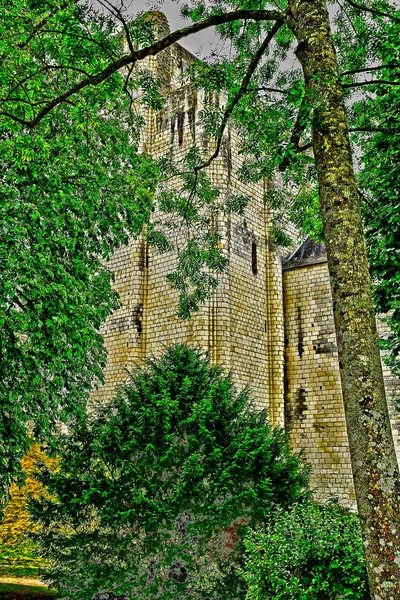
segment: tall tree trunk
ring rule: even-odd
[[[325,0],[289,0],[292,21],[289,23],[298,41],[296,53],[304,72],[307,98],[312,111],[313,146],[318,176],[321,208],[325,231],[338,349],[346,421],[355,488],[367,563],[371,594],[373,600],[400,600],[400,479],[386,401],[366,251],[351,153],[343,95]]]

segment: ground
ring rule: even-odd
[[[49,590],[40,580],[28,578],[0,576],[0,599],[14,600],[28,600],[33,598],[36,600],[49,600],[56,597],[56,590]]]

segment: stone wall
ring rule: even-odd
[[[251,199],[242,216],[220,212],[213,218],[213,227],[218,234],[219,245],[229,262],[226,271],[218,276],[219,286],[190,321],[179,320],[176,315],[179,295],[171,289],[166,277],[176,267],[176,255],[172,252],[161,254],[147,244],[144,234],[113,254],[109,264],[115,275],[115,286],[120,295],[121,307],[106,322],[102,330],[109,353],[105,376],[106,383],[92,394],[91,402],[106,401],[126,378],[129,370],[147,356],[160,354],[167,345],[178,342],[200,347],[209,352],[212,364],[220,364],[232,372],[234,383],[240,388],[249,385],[251,398],[259,408],[268,408],[271,423],[288,427],[294,449],[301,449],[313,468],[312,484],[317,498],[338,497],[342,503],[353,506],[355,501],[339,373],[329,279],[323,246],[306,242],[294,253],[282,272],[282,259],[270,240],[271,215],[264,201],[266,183],[240,182],[236,175],[242,160],[237,151],[238,142],[234,128],[228,125],[222,142],[220,155],[207,170],[213,185],[219,189],[221,205],[229,194],[246,195]],[[177,44],[155,57],[145,60],[141,66],[162,79],[166,103],[158,113],[147,110],[143,115],[146,123],[141,142],[141,149],[156,158],[166,156],[179,162],[194,144],[200,149],[205,160],[214,152],[215,146],[203,130],[199,113],[207,105],[218,109],[225,100],[217,94],[206,94],[201,90],[192,90],[185,78],[185,71],[195,58]],[[391,394],[400,388],[385,367],[386,383]],[[399,419],[394,424],[394,433],[400,458]],[[154,218],[161,217],[156,208]],[[383,333],[385,324],[379,323]]]
[[[105,324],[103,330],[109,354],[105,374],[106,384],[92,394],[92,401],[105,400],[112,394],[117,384],[126,379],[129,368],[146,356],[160,354],[166,344],[185,342],[202,347],[209,352],[213,364],[220,364],[232,371],[234,382],[241,388],[249,384],[253,401],[261,408],[268,407],[273,423],[283,424],[283,351],[282,271],[280,259],[269,243],[269,213],[264,201],[265,183],[240,182],[235,174],[241,165],[242,158],[238,154],[236,132],[229,125],[224,135],[220,155],[207,170],[213,185],[219,189],[221,205],[229,194],[247,195],[251,200],[242,215],[218,213],[213,225],[218,234],[220,247],[230,262],[226,272],[218,276],[219,286],[190,322],[183,322],[176,317],[178,296],[171,288],[165,276],[176,268],[176,255],[171,252],[160,254],[146,243],[144,236],[114,253],[108,266],[115,272],[115,285],[121,296],[121,308],[112,315]],[[193,90],[185,81],[185,70],[195,58],[177,44],[156,57],[146,60],[141,66],[162,77],[166,102],[162,110],[156,113],[149,110],[145,114],[146,125],[140,147],[154,157],[168,156],[177,161],[182,159],[191,146],[196,145],[207,159],[213,152],[215,147],[202,128],[198,114],[206,104],[217,109],[224,101],[224,97]],[[160,217],[156,210],[154,217]]]
[[[294,448],[303,450],[305,459],[312,464],[313,472],[311,483],[315,490],[315,497],[322,501],[335,496],[342,503],[355,507],[355,498],[343,405],[328,268],[326,262],[320,262],[284,269],[285,361],[285,426],[289,429],[291,442]],[[400,418],[391,407],[392,423],[398,457],[400,460],[399,430]],[[400,382],[391,377],[386,366],[384,370],[386,387],[400,392]]]

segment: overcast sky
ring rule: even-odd
[[[167,16],[170,26],[171,31],[190,25],[192,23],[190,19],[183,19],[180,15],[181,6],[188,0],[124,0],[125,5],[128,9],[128,13],[133,15],[141,11],[155,10],[160,10]],[[216,39],[214,27],[181,40],[179,43],[194,54],[202,56],[208,56],[212,49],[220,51],[221,47],[216,47]],[[118,4],[120,0],[109,0]],[[96,0],[92,4],[99,6]]]
[[[170,26],[171,31],[190,25],[191,23],[190,19],[183,19],[180,14],[181,6],[187,2],[187,0],[123,0],[124,5],[126,6],[130,15],[134,15],[141,11],[156,10],[160,10],[167,16]],[[225,55],[229,54],[229,46],[221,47],[222,43],[228,44],[219,40],[215,33],[215,28],[210,28],[197,34],[189,36],[178,42],[194,54],[201,57],[209,56],[212,50]],[[284,69],[299,68],[299,64],[293,53],[291,54],[282,65]],[[331,19],[335,11],[335,5],[330,4],[328,7]],[[400,0],[391,0],[391,4],[397,7],[400,7]],[[108,0],[111,2],[120,6],[121,0]],[[97,0],[92,0],[93,4],[101,9]]]

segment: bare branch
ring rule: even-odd
[[[204,162],[200,165],[196,166],[195,169],[197,171],[210,165],[213,160],[218,156],[222,141],[223,134],[228,121],[235,107],[244,94],[245,95],[252,76],[270,43],[277,32],[283,24],[283,20],[279,19],[274,25],[267,35],[264,41],[260,46],[251,61],[238,91],[225,110],[217,136],[217,144],[214,153]]]
[[[123,56],[112,62],[105,68],[95,75],[90,76],[82,80],[73,86],[67,91],[51,100],[47,106],[42,109],[32,121],[25,121],[8,113],[7,116],[24,125],[29,128],[33,128],[50,112],[57,106],[65,101],[70,97],[86,87],[91,86],[97,86],[113,74],[125,67],[133,64],[149,56],[154,56],[180,40],[188,36],[211,27],[238,20],[247,19],[259,21],[274,20],[282,23],[286,17],[286,13],[273,10],[239,10],[219,15],[214,15],[202,21],[176,31],[159,40],[151,45]]]
[[[134,47],[132,42],[128,25],[125,19],[121,10],[116,6],[107,0],[101,1],[103,0],[97,0],[103,7],[107,9],[122,23],[124,30],[129,49],[131,53],[134,53]]]
[[[215,151],[206,161],[194,167],[194,173],[195,177],[192,189],[186,202],[184,214],[177,235],[178,236],[181,230],[182,225],[185,220],[197,187],[198,175],[199,171],[207,167],[218,157],[220,150],[224,132],[229,119],[235,107],[241,98],[247,93],[249,83],[254,72],[273,38],[283,23],[283,20],[279,20],[274,25],[267,35],[264,41],[260,46],[250,63],[238,91],[232,100],[226,108],[223,117],[217,136],[217,142]]]
[[[358,82],[350,83],[346,84],[346,83],[342,84],[343,88],[361,87],[364,86],[381,84],[386,85],[392,85],[396,86],[400,85],[400,82],[389,81],[385,80],[368,80],[370,81]]]
[[[350,16],[343,5],[341,4],[340,0],[337,0],[340,7],[346,16],[347,19],[356,37],[357,37],[357,31]]]

